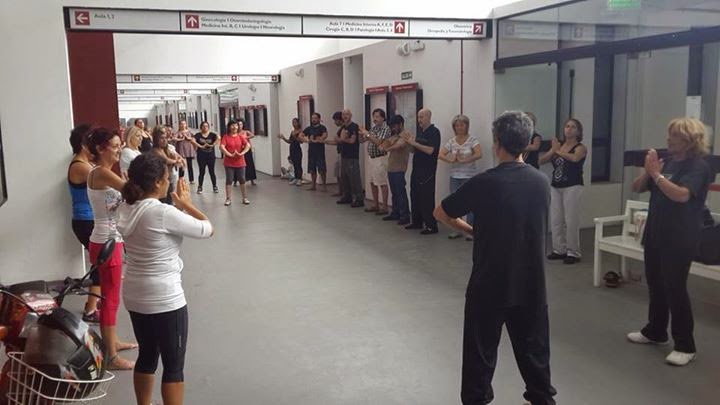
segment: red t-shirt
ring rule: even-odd
[[[243,151],[249,143],[247,138],[238,134],[235,136],[228,134],[222,138],[221,143],[227,151],[231,153]],[[240,156],[235,156],[231,157],[227,156],[224,157],[224,166],[241,168],[246,166],[245,155]]]

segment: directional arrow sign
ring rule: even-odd
[[[89,12],[87,11],[75,11],[74,15],[76,24],[86,26],[90,25],[90,19]]]
[[[484,33],[484,28],[485,24],[483,23],[474,23],[473,26],[473,34],[476,35],[483,35]]]
[[[405,23],[406,25],[405,21],[395,21],[394,24],[394,32],[397,34],[404,34],[406,30]]]
[[[193,14],[186,14],[185,17],[185,24],[186,28],[193,29],[198,29],[199,27],[199,15]]]

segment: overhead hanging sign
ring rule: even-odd
[[[403,38],[408,37],[408,19],[392,19],[349,17],[331,17],[309,16],[303,18],[303,34],[307,36],[327,36],[350,37],[392,37]]]
[[[280,75],[248,75],[244,74],[226,75],[173,75],[143,74],[133,74],[129,75],[116,75],[116,83],[278,83],[280,80]]]
[[[80,30],[134,31],[141,32],[157,31],[162,32],[174,32],[179,31],[180,26],[178,18],[178,13],[174,11],[155,11],[133,10],[78,8],[70,8],[68,16],[70,28]]]
[[[180,20],[181,22],[181,31],[185,32],[202,33],[207,32],[252,35],[302,35],[302,16],[239,14],[188,12],[182,12]]]
[[[367,17],[363,16],[308,16],[304,15],[225,13],[196,11],[179,11],[124,9],[107,9],[66,7],[66,28],[74,30],[90,30],[128,32],[160,32],[192,34],[258,35],[263,36],[374,38],[476,39],[489,38],[491,34],[491,20],[457,20]]]
[[[411,37],[436,38],[478,39],[487,37],[488,28],[486,21],[472,21],[432,20],[411,20],[409,35]]]

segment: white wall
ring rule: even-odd
[[[149,123],[154,124],[155,117],[154,112],[155,104],[151,103],[118,103],[119,113],[119,118],[129,120],[136,118],[147,118]]]

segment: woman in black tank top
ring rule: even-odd
[[[568,119],[564,126],[564,142],[553,138],[551,149],[542,155],[539,160],[540,165],[551,162],[553,166],[551,186],[552,199],[551,204],[551,222],[553,250],[547,259],[554,260],[563,260],[565,264],[573,264],[580,261],[579,222],[580,200],[584,183],[583,178],[583,167],[587,154],[587,148],[581,143],[583,136],[583,127],[580,121],[576,119]]]

